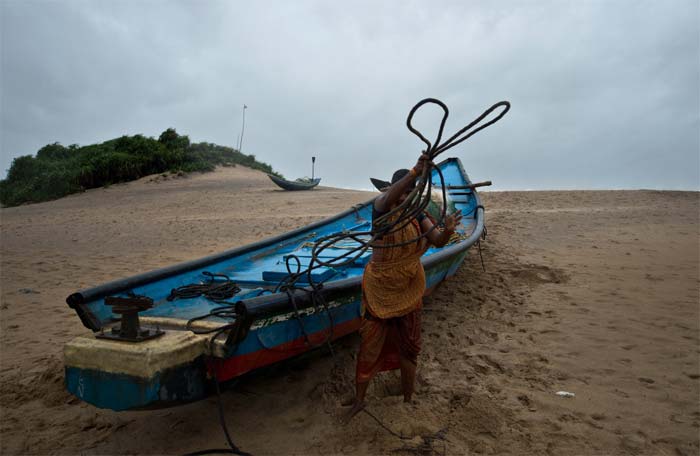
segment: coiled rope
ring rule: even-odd
[[[172,289],[170,295],[166,298],[169,302],[178,299],[191,299],[203,295],[210,300],[219,303],[224,302],[232,297],[241,290],[229,277],[223,274],[214,274],[207,271],[201,273],[209,278],[209,282],[204,284],[191,284]],[[218,281],[217,278],[224,279]]]

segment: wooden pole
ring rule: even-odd
[[[464,186],[447,186],[448,191],[449,190],[456,190],[461,189],[459,190],[473,189],[477,187],[489,186],[492,185],[492,181],[485,181],[483,182],[474,183]]]

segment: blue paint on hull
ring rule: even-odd
[[[233,353],[233,357],[246,354],[268,348],[272,348],[303,337],[305,331],[306,335],[317,333],[329,333],[331,318],[334,325],[340,325],[360,317],[360,300],[356,299],[350,303],[337,307],[330,307],[328,313],[320,307],[314,314],[302,317],[303,331],[302,326],[297,319],[290,315],[288,319],[266,326],[251,330],[248,337],[241,342]]]
[[[204,359],[200,357],[190,363],[175,367],[164,372],[158,372],[151,378],[145,378],[90,369],[85,369],[69,366],[65,367],[65,384],[67,391],[84,401],[99,407],[118,411],[143,408],[157,403],[161,406],[174,405],[203,398],[208,392]]]
[[[127,410],[142,407],[148,404],[159,401],[160,381],[160,375],[148,380],[122,374],[116,374],[100,371],[72,367],[66,366],[65,371],[65,382],[67,391],[84,401],[101,408],[106,408],[118,411]]]

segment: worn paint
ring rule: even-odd
[[[206,396],[208,391],[203,360],[201,357],[186,364],[172,367],[156,373],[146,378],[119,373],[113,373],[100,370],[78,368],[69,366],[65,366],[65,383],[67,391],[84,401],[101,408],[106,408],[119,411],[146,407],[154,403],[158,403],[162,406],[201,399]]]

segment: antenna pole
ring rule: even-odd
[[[242,154],[242,148],[244,131],[245,123],[245,114],[247,107],[244,103],[243,108],[242,125],[242,129],[241,131],[239,145],[238,149]]]

